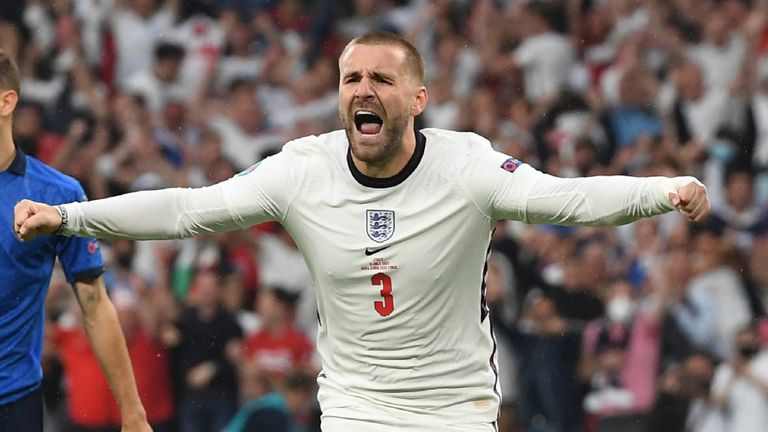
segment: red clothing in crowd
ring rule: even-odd
[[[296,327],[288,327],[282,333],[276,334],[271,333],[268,329],[264,328],[248,336],[244,343],[244,347],[246,358],[256,360],[267,372],[284,376],[294,369],[305,366],[310,362],[314,350],[312,342]]]
[[[69,328],[57,327],[54,340],[60,352],[65,376],[68,399],[68,415],[70,420],[80,426],[96,428],[121,425],[119,409],[111,392],[84,330],[79,327]],[[144,331],[140,330],[126,341],[138,390],[150,424],[162,423],[171,420],[175,411],[170,376],[168,352],[162,344],[153,340]]]
[[[170,361],[169,354],[165,346],[160,342],[151,338],[145,331],[140,330],[126,341],[140,397],[144,406],[149,424],[156,424],[171,420],[175,412],[170,373]],[[116,416],[119,420],[119,411]]]
[[[66,387],[68,398],[68,416],[70,420],[80,426],[95,428],[119,425],[119,417],[115,418],[114,413],[119,410],[102,373],[98,362],[91,348],[90,343],[83,329],[76,327],[70,328],[56,327],[54,342],[59,349],[66,379]]]

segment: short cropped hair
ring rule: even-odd
[[[355,45],[391,45],[400,48],[406,55],[405,60],[406,64],[412,69],[413,74],[416,78],[419,85],[423,85],[425,78],[425,63],[422,56],[416,47],[407,40],[400,36],[391,32],[379,31],[370,32],[355,38],[348,43],[342,52],[341,57],[343,57],[350,48]]]
[[[20,94],[20,74],[17,66],[8,54],[2,50],[0,50],[0,90],[12,90]]]
[[[185,55],[185,51],[184,47],[176,43],[168,41],[160,41],[155,45],[154,50],[154,57],[157,61],[168,60],[182,60]]]

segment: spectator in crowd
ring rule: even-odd
[[[593,389],[583,401],[586,411],[598,417],[597,431],[630,430],[642,431],[644,417],[650,411],[655,397],[660,349],[660,327],[663,314],[667,305],[668,285],[658,280],[653,284],[658,297],[653,305],[640,305],[637,297],[628,283],[620,281],[610,285],[605,296],[605,317],[592,321],[584,331],[579,369],[580,376],[591,383]]]
[[[115,289],[113,293],[113,299],[123,331],[136,378],[139,394],[146,407],[147,418],[154,432],[173,432],[176,411],[171,376],[170,351],[160,339],[159,319],[161,315],[155,313],[155,307],[145,311],[141,309],[141,296],[135,292],[127,289]],[[158,301],[147,300],[150,305],[163,304]],[[146,293],[149,298],[154,293]]]
[[[547,292],[547,296],[551,298],[560,314],[576,328],[583,329],[587,323],[601,316],[604,312],[602,302],[599,296],[607,283],[605,258],[606,250],[602,243],[592,242],[581,247],[565,258],[562,267],[563,275],[561,283],[553,286]]]
[[[528,301],[518,326],[515,348],[519,359],[520,386],[519,421],[526,429],[537,430],[577,431],[580,409],[574,406],[578,399],[574,377],[576,366],[575,357],[567,354],[578,350],[578,329],[568,328],[567,323],[558,312],[553,301],[545,297],[536,296],[535,292]]]
[[[312,277],[302,255],[297,246],[286,230],[278,224],[271,233],[267,232],[260,235],[258,239],[259,255],[259,281],[261,287],[282,287],[288,292],[298,297],[294,320],[296,325],[309,337],[313,339],[316,335],[318,326],[316,296]]]
[[[223,154],[236,165],[237,169],[243,170],[255,163],[266,150],[271,149],[281,140],[279,136],[269,130],[265,114],[255,94],[254,82],[235,80],[229,87],[227,94],[227,101],[228,109],[226,114],[215,116],[210,120],[210,127],[221,137]]]
[[[68,397],[67,418],[69,425],[67,430],[75,432],[119,431],[121,422],[119,409],[104,378],[93,374],[93,368],[98,367],[98,362],[82,327],[82,317],[71,306],[51,329],[55,355],[62,364]],[[139,296],[123,286],[112,291],[112,299],[125,336],[140,398],[146,407],[147,418],[154,431],[171,432],[175,413],[173,392],[170,374],[169,352],[156,336],[157,330],[152,311],[139,311]],[[70,306],[74,305],[73,300],[70,295]]]
[[[154,48],[153,64],[147,68],[139,71],[130,77],[125,84],[127,92],[141,96],[152,113],[159,114],[164,110],[169,102],[176,100],[184,100],[190,89],[185,88],[184,84],[180,79],[180,72],[185,53],[184,48],[177,44],[169,42],[159,42]]]
[[[524,72],[525,94],[529,101],[539,104],[550,102],[565,88],[574,59],[573,48],[570,41],[555,29],[553,21],[559,11],[555,5],[544,2],[532,2],[527,4],[519,17],[520,24],[524,26],[525,37],[513,53],[513,64]]]
[[[665,365],[684,361],[690,355],[697,352],[715,355],[711,348],[711,342],[716,336],[716,327],[715,320],[716,306],[711,297],[700,291],[690,291],[691,273],[691,253],[686,248],[678,248],[666,253],[666,259],[669,271],[668,279],[670,294],[670,306],[663,322],[662,337],[662,364]]]
[[[705,83],[705,79],[700,66],[692,62],[683,62],[674,66],[672,73],[674,80],[677,99],[674,104],[673,109],[674,123],[679,141],[684,145],[690,145],[689,152],[696,158],[700,160],[702,152],[709,146],[724,122],[729,96],[728,89],[716,87],[708,90]]]
[[[114,42],[115,62],[114,79],[113,83],[122,90],[131,77],[143,70],[151,68],[153,50],[159,40],[172,29],[179,12],[181,0],[165,0],[161,5],[159,1],[149,0],[136,0],[134,1],[116,1],[108,11],[107,20]]]
[[[228,432],[309,432],[317,430],[314,426],[302,421],[302,416],[306,414],[307,408],[311,403],[315,386],[310,376],[304,372],[292,372],[277,389],[270,386],[266,371],[262,370],[258,365],[251,363],[243,367],[240,374],[241,394],[245,402],[223,431]]]
[[[707,297],[714,306],[711,322],[715,325],[713,337],[708,339],[703,349],[721,360],[731,357],[734,353],[735,338],[737,331],[753,319],[746,290],[740,278],[729,264],[728,259],[736,245],[724,240],[722,228],[712,224],[704,224],[694,228],[693,241],[695,250],[692,262],[692,271],[694,275],[690,283],[689,291],[691,297]]]
[[[109,386],[103,376],[92,373],[99,368],[98,361],[89,344],[87,336],[82,327],[82,317],[71,307],[67,314],[60,319],[56,326],[52,328],[53,334],[53,340],[57,355],[62,365],[66,384],[67,400],[67,413],[68,431],[76,432],[115,431],[120,429],[119,416],[115,417],[117,405],[111,396]]]
[[[768,352],[761,342],[756,328],[750,324],[740,329],[737,333],[735,342],[736,348],[733,355],[717,367],[712,385],[712,397],[715,404],[719,409],[719,413],[724,426],[724,430],[733,431],[755,432],[763,430],[768,422],[768,367]]]
[[[257,297],[258,305],[257,310],[262,321],[262,327],[244,340],[244,354],[246,362],[255,362],[277,382],[283,379],[292,371],[298,369],[312,369],[312,357],[314,350],[313,343],[296,325],[296,306],[301,294],[280,286],[264,286]]]
[[[661,378],[659,386],[659,393],[649,416],[646,429],[647,432],[661,431],[670,432],[699,432],[708,430],[714,417],[713,409],[709,397],[714,368],[713,360],[707,355],[693,353],[683,362],[667,369]]]
[[[764,207],[756,204],[754,198],[754,174],[747,168],[741,168],[737,166],[729,170],[725,177],[725,201],[722,206],[713,210],[712,218],[714,223],[719,224],[731,235],[735,235],[737,244],[741,250],[750,247],[755,231],[768,224],[768,212]]]
[[[235,318],[220,305],[216,273],[209,270],[198,270],[195,275],[190,295],[190,304],[182,314],[176,324],[177,334],[168,334],[164,337],[170,342],[176,342],[174,357],[177,376],[180,381],[179,396],[179,431],[184,432],[201,432],[222,429],[237,409],[237,396],[236,365],[240,356],[242,331]]]

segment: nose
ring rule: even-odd
[[[370,84],[370,80],[366,77],[360,78],[360,80],[355,91],[355,98],[369,98],[373,96],[373,92]]]

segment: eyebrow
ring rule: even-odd
[[[395,79],[388,74],[375,71],[371,73],[372,78],[379,80],[393,81]]]
[[[370,77],[374,79],[379,80],[394,81],[394,77],[387,73],[376,71],[370,72]],[[343,79],[352,78],[360,78],[363,74],[359,71],[350,71],[343,75]]]
[[[350,71],[352,72],[347,72],[343,77],[344,79],[351,78],[359,78],[361,75],[362,74],[358,71]]]

